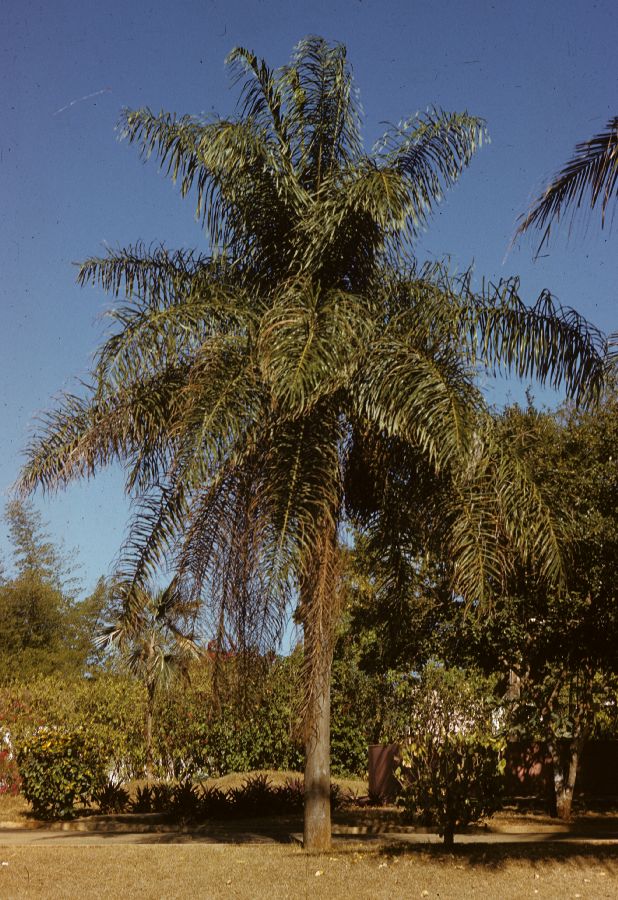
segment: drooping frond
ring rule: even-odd
[[[445,189],[456,182],[476,150],[488,138],[484,120],[465,113],[450,113],[434,108],[423,114],[418,114],[400,125],[389,129],[375,148],[379,168],[394,170],[404,178],[408,196],[407,223],[411,235],[415,237],[425,225],[436,203],[442,199]]]
[[[454,314],[463,334],[467,332],[467,336],[478,355],[478,360],[494,372],[498,370],[514,372],[520,378],[536,379],[542,385],[549,383],[555,390],[564,386],[568,395],[578,403],[590,403],[599,396],[605,376],[605,341],[603,335],[572,308],[559,306],[548,291],[543,291],[533,306],[527,306],[519,296],[519,279],[513,278],[488,286],[478,296],[469,296]]]
[[[92,257],[80,264],[77,280],[80,285],[92,284],[117,297],[122,293],[128,298],[137,298],[146,304],[159,305],[179,296],[187,296],[199,281],[199,277],[202,273],[211,275],[213,264],[209,258],[194,251],[171,251],[162,245],[150,249],[138,242],[133,246],[117,250],[109,249],[106,257]],[[217,273],[223,269],[222,262],[217,262]]]
[[[514,240],[532,228],[544,229],[538,251],[549,238],[552,224],[560,220],[560,215],[573,206],[572,219],[584,204],[592,210],[599,202],[601,206],[601,222],[604,226],[606,210],[611,200],[618,197],[618,117],[613,117],[607,124],[606,129],[589,140],[576,145],[575,154],[552,180],[521,220],[514,235]]]
[[[26,463],[22,469],[16,488],[22,493],[29,493],[38,486],[47,491],[53,491],[80,477],[91,477],[112,461],[130,462],[133,453],[154,454],[160,465],[170,448],[165,424],[174,418],[173,406],[180,384],[185,380],[182,368],[166,370],[118,392],[112,397],[103,398],[63,394],[57,408],[40,416],[38,429],[26,450]]]
[[[362,298],[344,291],[316,291],[309,281],[300,281],[286,287],[262,319],[258,341],[258,350],[263,376],[277,402],[291,415],[299,415],[308,411],[312,405],[348,383],[363,351],[370,332],[370,320],[367,314],[367,305]]]
[[[208,621],[216,623],[220,640],[225,633],[228,644],[234,647],[257,648],[262,651],[279,643],[285,624],[294,582],[294,567],[289,555],[277,548],[268,513],[261,496],[258,470],[249,463],[242,468],[231,469],[226,479],[197,494],[187,517],[185,532],[176,560],[179,577],[190,587],[191,593],[202,597]]]
[[[453,564],[453,587],[469,602],[483,604],[501,595],[516,561],[522,563],[528,571],[536,571],[549,588],[555,589],[565,585],[564,558],[566,547],[565,531],[559,518],[554,516],[526,467],[512,447],[505,446],[503,436],[499,441],[488,418],[484,427],[479,430],[470,457],[469,465],[454,482],[454,488],[445,506],[449,558]]]
[[[406,440],[421,448],[431,466],[437,470],[456,463],[468,444],[475,415],[482,399],[473,385],[472,374],[447,352],[442,351],[429,355],[413,341],[405,329],[398,329],[398,319],[393,319],[382,335],[375,339],[369,347],[358,386],[359,414],[390,436]]]

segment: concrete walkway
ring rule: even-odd
[[[34,846],[62,845],[69,846],[102,846],[112,844],[150,845],[157,844],[217,844],[302,843],[302,833],[294,831],[256,828],[252,829],[228,827],[222,829],[203,827],[194,830],[138,831],[107,831],[47,828],[43,827],[36,828],[4,827],[0,829],[0,848],[23,845]],[[455,844],[545,844],[549,843],[572,844],[618,844],[618,831],[572,832],[557,828],[553,830],[545,828],[540,831],[497,831],[481,831],[456,835]],[[373,844],[425,845],[442,843],[442,839],[435,833],[396,832],[360,833],[355,829],[343,833],[333,828],[333,844],[341,846],[354,843]]]

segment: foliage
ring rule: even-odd
[[[6,516],[13,553],[11,577],[0,581],[0,682],[32,678],[59,672],[70,677],[84,672],[93,657],[93,633],[107,598],[105,583],[101,581],[91,595],[80,601],[75,598],[76,586],[62,554],[49,540],[44,530],[40,516],[31,505],[20,501],[12,501],[7,505]]]
[[[185,779],[173,786],[170,801],[170,808],[172,813],[176,818],[185,819],[194,819],[200,811],[202,798],[199,789],[192,783],[190,779]]]
[[[13,753],[8,749],[0,749],[0,794],[16,795],[20,792],[22,783],[16,760]]]
[[[491,616],[468,622],[462,630],[458,656],[464,647],[468,659],[494,671],[511,672],[512,726],[530,738],[545,740],[553,758],[557,800],[567,818],[583,745],[596,728],[607,725],[607,704],[615,704],[618,661],[615,650],[618,639],[618,606],[615,599],[618,573],[618,393],[610,383],[595,411],[585,412],[568,406],[555,413],[540,413],[530,404],[527,410],[512,408],[504,414],[502,428],[517,443],[519,455],[564,527],[565,589],[548,591],[530,572],[514,565],[506,594]],[[571,760],[565,768],[559,746],[567,738]]]
[[[159,591],[149,588],[139,592],[139,614],[128,617],[122,613],[118,619],[104,630],[97,640],[100,645],[115,646],[120,651],[121,661],[130,673],[144,684],[146,691],[146,703],[144,723],[145,769],[146,777],[153,777],[153,719],[157,694],[170,686],[174,679],[188,680],[190,663],[201,656],[202,651],[187,629],[191,620],[195,626],[196,603],[187,605],[172,585]]]
[[[145,785],[138,785],[135,791],[135,796],[130,802],[130,811],[136,813],[149,813],[153,811],[152,796],[152,787],[147,784]]]
[[[73,813],[76,803],[88,803],[93,793],[104,782],[105,757],[100,746],[82,729],[65,729],[42,727],[20,743],[17,752],[17,758],[24,796],[31,804],[35,815],[41,818],[65,818]]]
[[[0,687],[0,721],[9,734],[14,745],[18,745],[32,732],[41,727],[69,730],[80,729],[88,734],[104,748],[115,779],[136,777],[143,768],[144,755],[142,725],[144,700],[142,688],[128,677],[102,672],[98,677],[88,679],[78,678],[70,680],[58,676],[39,677],[25,684],[14,683]]]
[[[401,740],[401,766],[398,773],[402,783],[401,799],[405,809],[424,824],[437,825],[446,845],[452,844],[455,831],[499,808],[505,762],[504,755],[506,741],[495,734],[492,719],[496,704],[491,683],[472,673],[429,666],[418,683],[402,683],[402,692],[407,695],[409,736]]]
[[[91,798],[93,803],[98,807],[101,814],[109,814],[125,812],[129,806],[130,800],[129,792],[114,778],[108,778],[104,783],[93,790]]]
[[[161,812],[178,819],[196,821],[204,819],[218,819],[297,814],[302,811],[304,802],[304,784],[301,778],[288,778],[281,784],[274,784],[266,773],[255,772],[248,775],[239,786],[223,790],[216,785],[209,784],[199,785],[187,778],[173,784],[162,782],[139,786],[130,805],[131,811],[136,813]],[[331,790],[331,805],[335,808],[342,804],[345,799],[337,785],[333,784]]]

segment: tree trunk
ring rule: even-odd
[[[313,657],[311,669],[314,677],[314,683],[309,693],[306,714],[305,758],[304,845],[305,850],[318,852],[330,849],[331,843],[330,762],[330,683],[332,659],[332,643],[329,635],[312,634],[312,625],[306,621],[304,627],[306,652],[311,652]]]
[[[585,734],[581,733],[570,741],[568,767],[564,766],[562,755],[557,741],[550,741],[549,748],[553,761],[555,802],[556,816],[562,820],[567,821],[571,818],[574,791],[582,749],[585,739]]]
[[[453,824],[449,824],[445,826],[443,836],[443,844],[446,849],[452,849],[454,846],[454,841],[455,829]]]

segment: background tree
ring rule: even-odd
[[[559,310],[546,292],[531,309],[521,301],[515,280],[475,295],[468,277],[455,280],[439,267],[419,269],[411,259],[411,245],[446,188],[457,180],[484,136],[484,123],[473,116],[433,110],[390,129],[370,156],[361,148],[359,110],[344,47],[313,37],[299,43],[289,65],[274,71],[247,50],[237,49],[229,57],[243,83],[238,118],[209,120],[136,110],[123,114],[123,135],[147,156],[154,154],[185,195],[194,190],[209,240],[209,254],[131,247],[82,264],[79,277],[127,300],[111,313],[116,328],[98,353],[89,392],[66,396],[33,440],[21,480],[21,490],[54,489],[118,459],[127,467],[127,488],[137,499],[122,569],[126,617],[138,617],[144,584],[161,565],[171,564],[191,598],[207,597],[213,620],[262,648],[280,636],[291,600],[304,633],[306,752],[305,789],[305,847],[322,850],[330,843],[329,764],[330,682],[334,627],[342,600],[338,533],[352,508],[352,475],[370,485],[381,456],[392,473],[404,462],[400,494],[419,472],[431,472],[451,487],[444,531],[452,560],[453,589],[481,600],[491,580],[499,581],[503,559],[495,553],[494,530],[501,526],[526,560],[536,562],[547,577],[560,577],[561,564],[550,520],[515,463],[497,446],[475,377],[479,365],[537,376],[583,400],[594,395],[603,377],[596,334],[572,311]]]
[[[68,676],[84,672],[94,652],[93,640],[97,621],[106,602],[106,586],[102,581],[90,596],[80,601],[76,597],[76,584],[61,553],[45,534],[40,515],[29,505],[15,500],[7,505],[6,517],[13,554],[12,572],[0,585],[0,679],[4,681],[12,679],[20,680],[59,672]]]
[[[523,458],[555,513],[564,520],[563,534],[568,535],[565,590],[557,591],[538,584],[532,573],[517,566],[511,579],[510,594],[496,608],[492,617],[466,623],[457,645],[460,653],[463,647],[469,659],[492,670],[513,671],[518,679],[514,708],[515,720],[526,737],[545,740],[553,759],[557,814],[569,819],[581,752],[606,702],[615,702],[617,663],[615,649],[618,638],[618,606],[615,599],[618,574],[618,400],[611,386],[597,409],[589,413],[567,407],[554,414],[512,408],[504,417],[504,429],[517,439]]]
[[[152,778],[154,774],[153,745],[153,720],[157,694],[170,686],[176,678],[188,681],[191,662],[199,658],[202,652],[191,634],[187,633],[187,627],[194,615],[194,610],[181,600],[173,583],[165,589],[145,589],[139,600],[139,611],[137,615],[127,618],[122,616],[113,624],[107,627],[99,639],[99,643],[114,643],[121,652],[121,658],[130,673],[145,685],[146,693],[144,729],[145,763],[145,777]]]

